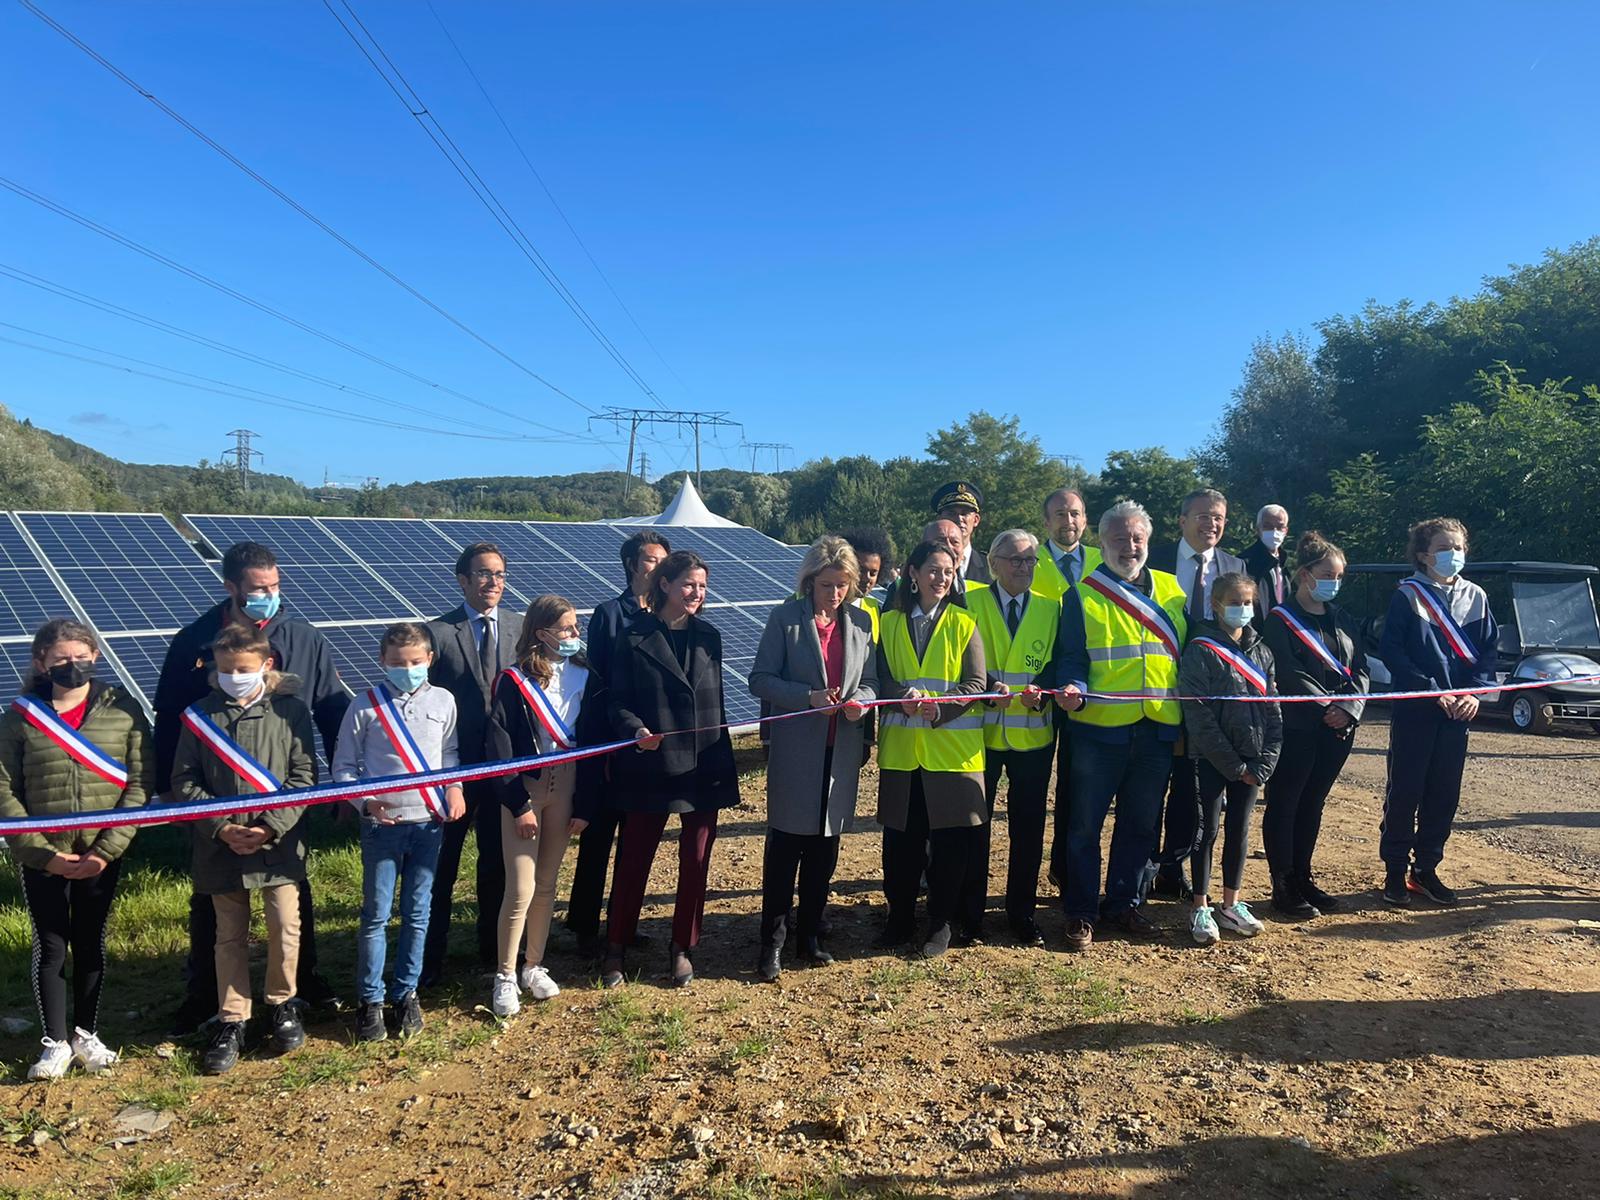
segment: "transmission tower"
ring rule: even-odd
[[[239,478],[242,494],[249,494],[252,462],[263,457],[260,452],[252,449],[251,439],[262,435],[245,429],[230,430],[227,436],[235,438],[235,445],[222,453],[221,458],[225,462],[231,457]]]
[[[745,447],[750,451],[751,459],[751,472],[755,473],[757,466],[757,460],[758,452],[762,450],[771,450],[773,454],[773,473],[777,473],[781,468],[781,452],[794,450],[792,445],[786,443],[766,442],[746,442]]]
[[[726,410],[713,412],[609,407],[589,420],[591,426],[597,421],[611,424],[618,432],[625,422],[630,430],[627,464],[623,476],[624,501],[627,481],[633,474],[634,454],[638,431],[641,426],[668,425],[677,427],[681,434],[684,429],[692,429],[695,449],[695,480],[697,487],[701,485],[701,429],[726,427],[743,429],[742,423],[729,420]]]
[[[642,485],[648,485],[648,467],[649,457],[646,452],[641,451],[638,457],[639,467],[639,480]]]

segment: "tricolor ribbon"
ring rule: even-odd
[[[1326,666],[1348,682],[1353,682],[1353,672],[1333,654],[1322,638],[1302,621],[1286,605],[1273,609],[1273,614],[1283,621],[1299,641]]]
[[[556,710],[554,703],[540,685],[516,667],[507,667],[503,674],[512,681],[533,713],[553,745],[562,749],[570,749],[576,746],[576,735],[566,724]]]
[[[1477,665],[1478,656],[1465,632],[1456,621],[1446,605],[1431,586],[1418,579],[1408,577],[1399,584],[1400,588],[1405,589],[1418,604],[1425,618],[1438,629],[1453,652],[1468,665]]]
[[[1270,685],[1266,672],[1244,654],[1207,637],[1197,637],[1191,642],[1205,647],[1239,674],[1261,696],[1269,695]]]
[[[1170,615],[1152,600],[1102,566],[1084,577],[1082,584],[1101,595],[1126,613],[1142,626],[1155,635],[1175,661],[1180,658],[1182,639]]]
[[[127,767],[101,749],[62,719],[52,706],[27,695],[19,695],[11,705],[27,722],[35,727],[71,758],[93,774],[123,790],[127,787],[129,777]]]
[[[385,684],[380,684],[368,691],[369,702],[395,753],[410,774],[418,775],[426,772],[431,768],[404,720],[392,695]],[[437,787],[417,789],[425,807],[435,821],[447,820],[448,807],[443,790]]]
[[[231,769],[239,779],[259,794],[280,793],[284,785],[276,776],[255,759],[195,705],[185,709],[182,715],[183,724],[209,749]],[[258,806],[240,807],[236,805],[232,811],[260,811]]]

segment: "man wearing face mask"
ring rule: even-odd
[[[311,709],[326,759],[332,760],[341,722],[352,697],[339,677],[332,650],[322,633],[303,619],[283,612],[279,569],[272,549],[245,541],[229,548],[222,559],[223,585],[229,597],[201,615],[175,635],[166,655],[154,698],[155,794],[163,797],[170,791],[174,758],[181,733],[183,710],[211,695],[214,665],[213,642],[225,627],[234,624],[262,629],[271,645],[273,669],[300,679],[299,696]],[[187,993],[174,1021],[174,1032],[190,1032],[217,1011],[214,947],[216,934],[215,911],[208,896],[191,895],[189,960],[186,967]],[[331,986],[318,974],[314,908],[309,883],[299,883],[301,918],[298,997],[316,1007],[337,1007],[339,1001]]]
[[[1286,509],[1276,504],[1268,504],[1259,510],[1256,520],[1258,540],[1242,552],[1240,557],[1257,586],[1253,626],[1259,633],[1266,628],[1265,619],[1270,612],[1288,599],[1292,592],[1286,547],[1289,527],[1289,517]]]

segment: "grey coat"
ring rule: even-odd
[[[835,836],[852,827],[863,755],[863,722],[837,717],[831,768],[825,779],[823,769],[830,717],[816,714],[770,723],[767,784],[769,825],[785,833]],[[773,715],[809,709],[809,692],[827,688],[821,647],[809,598],[795,598],[774,609],[758,647],[748,684],[752,694],[766,703]],[[840,695],[843,700],[865,701],[877,698],[876,659],[868,614],[852,605],[838,612],[844,653]]]

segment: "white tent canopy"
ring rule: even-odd
[[[654,516],[624,518],[609,522],[614,525],[631,526],[741,527],[738,523],[712,513],[705,504],[689,476],[685,474],[680,490],[664,511]]]

